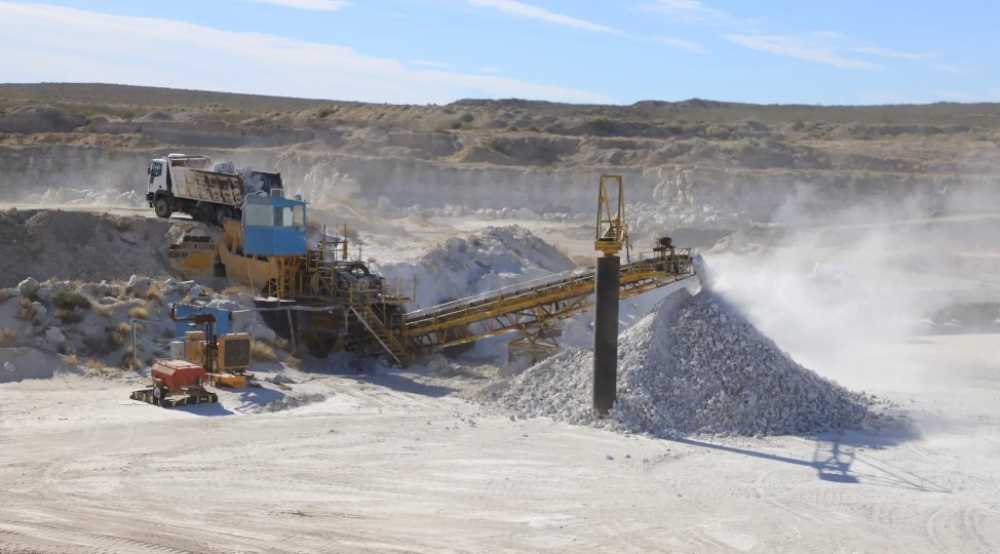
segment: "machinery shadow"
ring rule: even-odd
[[[213,403],[211,404],[199,404],[195,405],[179,406],[171,409],[175,411],[180,411],[189,413],[195,415],[207,417],[214,417],[234,415],[234,412],[228,409],[219,403]]]
[[[766,460],[809,468],[815,471],[818,479],[828,482],[843,484],[863,484],[905,489],[922,492],[951,493],[949,489],[911,471],[890,463],[859,455],[858,449],[877,449],[898,445],[917,436],[908,434],[903,436],[891,435],[883,436],[879,434],[864,432],[849,432],[845,433],[828,433],[815,436],[812,459],[799,458],[763,452],[684,437],[668,439],[673,442]]]
[[[226,407],[220,402],[209,404],[201,404],[175,407],[171,410],[186,412],[198,416],[209,417],[230,416],[245,412],[252,413],[271,403],[285,398],[286,394],[279,390],[266,387],[250,387],[242,390],[222,389],[219,396],[237,394],[238,406],[232,409]]]
[[[391,370],[380,370],[380,371],[363,374],[348,375],[348,377],[371,384],[388,388],[395,391],[400,392],[438,398],[454,394],[458,390],[445,386],[422,383],[403,372]]]
[[[423,383],[417,378],[421,374],[419,369],[401,369],[384,365],[379,362],[349,353],[340,353],[323,359],[307,358],[302,371],[335,376],[382,387],[400,392],[438,398],[456,393],[457,389],[445,386]]]

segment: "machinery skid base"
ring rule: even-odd
[[[168,395],[158,400],[155,396],[153,387],[145,389],[138,390],[131,393],[130,398],[151,404],[169,408],[189,405],[214,403],[218,401],[218,397],[215,393],[207,392]]]

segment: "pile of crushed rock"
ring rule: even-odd
[[[490,227],[464,237],[451,238],[435,246],[415,261],[383,264],[378,268],[390,283],[397,280],[405,284],[416,280],[416,306],[424,307],[470,295],[494,290],[530,279],[548,277],[555,273],[571,270],[575,267],[574,262],[552,245],[520,226]]]
[[[693,295],[685,289],[677,292],[624,334],[619,345],[618,399],[608,419],[596,420],[592,412],[592,352],[571,349],[543,362],[504,383],[482,392],[486,398],[523,417],[547,416],[572,423],[600,425],[618,430],[667,437],[691,434],[758,435],[803,434],[859,427],[870,414],[876,397],[849,391],[799,365],[753,326],[733,305],[707,287]]]

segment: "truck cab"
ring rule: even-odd
[[[147,170],[148,179],[147,190],[147,198],[151,203],[158,192],[173,193],[172,172],[172,167],[188,167],[201,170],[211,170],[213,166],[211,159],[205,156],[192,156],[181,154],[170,154],[165,158],[158,158],[151,160]]]
[[[244,192],[243,177],[236,173],[232,163],[225,162],[214,164],[209,157],[198,155],[170,154],[166,157],[152,159],[147,168],[147,190],[146,199],[158,217],[169,218],[174,211],[191,215],[194,219],[221,226],[225,219],[238,218]]]

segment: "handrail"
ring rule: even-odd
[[[581,270],[577,269],[527,281],[524,281],[490,291],[406,313],[404,317],[408,325],[414,325],[422,321],[432,321],[438,317],[454,315],[486,303],[494,303],[527,294],[536,294],[547,289],[563,287],[582,281],[588,281],[594,278],[595,270]],[[627,274],[643,268],[657,265],[658,258],[649,258],[621,266],[620,273]],[[678,249],[682,256],[685,249]]]
[[[579,276],[593,276],[593,270],[585,270],[576,269],[529,280],[523,281],[474,295],[423,308],[406,313],[406,318],[417,318],[429,313],[436,312],[463,305],[475,303],[482,300],[503,298],[509,292],[518,293],[536,289],[547,284],[555,284],[571,280]]]

